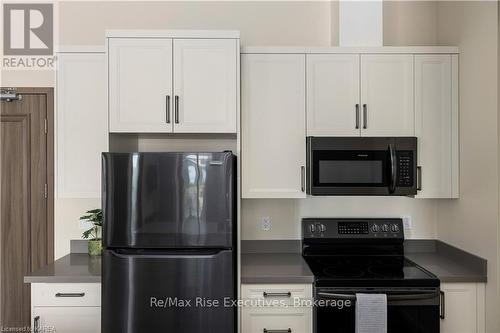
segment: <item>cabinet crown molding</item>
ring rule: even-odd
[[[240,39],[240,32],[236,30],[106,30],[106,38],[199,38],[201,39],[206,38],[235,39]]]

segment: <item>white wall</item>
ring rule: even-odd
[[[458,45],[461,51],[459,61],[460,99],[460,174],[461,196],[459,200],[443,200],[438,203],[438,237],[444,241],[474,253],[488,260],[488,281],[486,292],[486,324],[487,332],[499,332],[500,328],[498,321],[499,289],[498,260],[499,180],[498,79],[498,15],[497,2],[463,2],[459,1],[438,3],[438,43],[446,45]]]

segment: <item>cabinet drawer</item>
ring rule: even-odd
[[[101,284],[97,283],[36,283],[31,285],[32,291],[32,300],[33,306],[100,306],[101,302]]]
[[[242,286],[242,290],[241,294],[243,299],[254,300],[277,300],[282,301],[286,304],[293,304],[294,299],[312,299],[312,285],[308,284],[271,284],[267,285],[261,284],[246,284]]]
[[[51,332],[74,333],[99,333],[101,330],[101,307],[33,307],[32,322],[33,327],[38,329],[39,332]]]
[[[252,309],[244,308],[242,311],[242,317],[241,322],[242,326],[241,333],[262,333],[266,330],[270,333],[280,332],[281,333],[308,333],[312,332],[312,308],[299,308],[277,309],[270,308],[266,309]]]

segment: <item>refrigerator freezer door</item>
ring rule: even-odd
[[[104,245],[108,248],[231,248],[233,243],[233,223],[235,219],[235,194],[236,179],[235,156],[231,153],[103,153],[103,203],[104,225]]]
[[[102,333],[180,332],[185,333],[206,333],[235,332],[235,318],[236,308],[224,306],[224,298],[234,299],[235,293],[233,262],[233,252],[228,250],[216,251],[211,250],[166,252],[160,250],[136,251],[105,250],[103,255],[102,318]],[[215,300],[219,301],[219,306],[212,306]]]

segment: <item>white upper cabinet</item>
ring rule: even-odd
[[[195,133],[237,133],[237,118],[239,107],[239,40],[235,32],[169,31],[165,33],[154,31],[144,32],[120,32],[108,37],[109,112],[110,122],[110,132]],[[219,34],[222,38],[213,38]]]
[[[236,119],[238,79],[237,62],[239,50],[237,40],[233,39],[174,39],[174,100],[176,112],[175,117],[174,132],[210,132],[215,133],[236,132]]]
[[[458,124],[458,111],[457,104],[453,97],[458,95],[453,90],[457,88],[458,73],[452,69],[452,55],[415,55],[415,113],[416,135],[418,139],[418,160],[421,192],[417,196],[423,198],[450,198],[458,196],[458,146],[457,137],[454,133],[454,124]]]
[[[108,42],[109,104],[110,132],[172,132],[172,118],[171,114],[172,98],[172,39],[120,38],[110,38]]]
[[[361,56],[361,98],[362,120],[361,132],[363,136],[415,136],[414,120],[413,61],[413,55],[401,54],[370,54]]]
[[[108,150],[108,132],[106,86],[105,56],[104,52],[98,53],[86,52],[82,53],[73,52],[69,53],[58,53],[58,63],[56,85],[56,181],[57,197],[62,198],[99,198],[101,194],[101,153]]]
[[[289,54],[242,54],[242,198],[305,198],[305,170],[306,148],[305,139],[306,135],[305,112],[305,55]]]
[[[359,54],[307,54],[307,136],[359,136],[361,119],[359,99],[360,89],[359,64]]]

